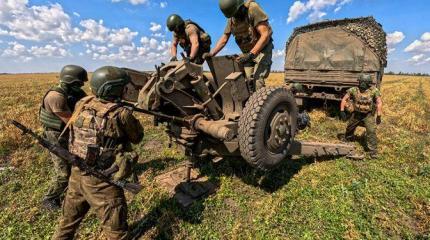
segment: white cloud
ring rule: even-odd
[[[71,55],[68,51],[62,48],[48,44],[47,45],[40,47],[34,46],[29,49],[29,53],[34,56],[37,57],[55,57],[59,58],[64,57]]]
[[[149,0],[126,0],[128,2],[132,4],[133,5],[145,4],[149,3]],[[124,1],[124,0],[112,0],[113,3],[116,3]]]
[[[391,33],[388,33],[386,38],[388,46],[393,46],[401,42],[405,39],[405,36],[403,32],[397,31],[395,31]]]
[[[138,32],[133,32],[129,28],[115,29],[111,29],[104,26],[103,20],[96,21],[92,19],[88,19],[80,22],[80,24],[85,30],[78,35],[81,41],[92,41],[102,43],[107,43],[112,46],[113,44],[118,46],[131,43],[138,34]]]
[[[417,62],[418,62],[424,58],[425,57],[424,54],[418,54],[420,55],[416,55],[411,58],[410,61]]]
[[[424,41],[430,41],[430,32],[427,32],[425,33],[421,36],[421,40]]]
[[[150,26],[151,24],[150,31],[155,32],[159,31],[163,28],[162,27],[160,24],[153,22],[152,23],[151,21]]]
[[[3,57],[17,57],[25,55],[25,54],[27,51],[26,47],[23,45],[17,42],[12,42],[8,43],[8,48],[4,50],[4,51],[2,54]]]
[[[393,31],[395,32],[389,33],[387,34],[386,39],[388,47],[388,52],[389,54],[395,51],[396,50],[395,46],[400,43],[405,39],[405,36],[403,32],[397,31]]]
[[[430,32],[427,32],[422,35],[420,40],[416,40],[406,47],[404,51],[407,52],[412,52],[419,53],[430,52]]]
[[[300,1],[295,1],[291,7],[290,6],[288,18],[287,20],[287,23],[290,23],[294,21],[301,15],[307,11],[305,4]]]
[[[276,50],[274,50],[273,54],[273,58],[275,58],[284,57],[285,55],[285,51],[280,49]]]
[[[109,40],[112,44],[117,45],[127,44],[132,42],[135,36],[136,37],[138,34],[138,32],[133,32],[128,28],[122,28],[122,29],[115,30],[117,29],[113,29],[109,35]]]
[[[7,31],[8,35],[18,39],[36,41],[50,40],[69,41],[69,37],[74,34],[71,24],[69,15],[64,12],[62,7],[59,3],[54,4],[37,6],[28,6],[28,0],[2,0],[0,3],[0,27],[4,28],[2,32]]]
[[[168,4],[167,2],[160,2],[160,8],[165,8],[169,5]]]
[[[27,62],[35,58],[40,58],[49,57],[60,58],[68,56],[72,56],[66,49],[48,44],[44,46],[33,46],[30,48],[25,47],[24,45],[17,42],[8,42],[8,48],[5,49],[1,55],[3,57],[13,57],[15,61]]]
[[[302,15],[309,12],[308,19],[312,22],[318,21],[322,19],[322,18],[328,14],[324,10],[331,7],[335,7],[334,12],[340,11],[343,6],[353,1],[351,0],[310,0],[304,1],[298,0],[293,3],[289,10],[288,18],[287,19],[287,23],[291,23],[298,19]]]
[[[82,16],[78,13],[76,12],[73,12],[73,15],[79,18],[80,17]]]
[[[165,38],[165,35],[161,33],[154,33],[150,35],[153,37],[160,38]]]

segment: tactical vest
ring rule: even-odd
[[[65,124],[58,116],[53,113],[46,110],[44,103],[46,96],[52,91],[58,92],[59,93],[64,96],[67,100],[67,104],[70,110],[73,112],[76,104],[79,100],[86,96],[85,92],[83,90],[79,93],[75,93],[74,95],[69,94],[68,95],[66,90],[60,86],[56,86],[47,91],[42,100],[42,102],[41,106],[39,110],[39,119],[43,127],[54,130],[61,131],[65,128]]]
[[[191,20],[186,20],[185,23],[185,29],[191,24],[196,26],[199,30],[199,52],[202,53],[208,52],[210,51],[211,43],[211,39],[210,35],[205,32],[205,30],[196,23]],[[176,33],[176,37],[178,38],[179,42],[179,44],[189,56],[190,52],[191,54],[191,44],[190,40],[185,31],[182,33]]]
[[[374,100],[372,95],[372,91],[370,88],[363,93],[358,90],[356,92],[353,97],[354,101],[354,111],[357,112],[366,114],[372,112],[374,108]]]
[[[231,29],[231,31],[234,37],[237,44],[243,53],[249,53],[254,47],[258,41],[259,37],[260,38],[259,34],[251,23],[251,21],[249,18],[249,14],[246,14],[246,15],[245,19],[241,21],[236,19],[234,17],[230,19]],[[244,5],[248,10],[249,11],[250,4],[256,1],[252,0],[247,0]]]
[[[120,145],[125,137],[125,133],[121,130],[119,119],[120,109],[121,109],[119,104],[108,102],[103,102],[93,96],[82,98],[82,101],[78,103],[77,110],[73,115],[71,120],[70,129],[69,149],[71,153],[80,157],[81,158],[86,160],[88,165],[92,166],[96,165],[99,169],[105,169],[112,165]],[[98,149],[97,156],[93,158],[87,158],[89,146],[97,146]]]

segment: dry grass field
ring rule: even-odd
[[[256,173],[242,161],[225,161],[217,164],[205,163],[201,170],[220,186],[218,191],[208,198],[196,203],[185,212],[153,183],[154,177],[179,165],[184,158],[181,151],[175,148],[170,149],[162,127],[152,127],[151,117],[139,116],[145,127],[146,133],[144,141],[137,148],[140,155],[138,170],[144,190],[136,196],[127,195],[129,203],[129,223],[133,232],[141,234],[140,239],[430,239],[430,77],[385,76],[382,88],[384,107],[383,124],[378,127],[378,136],[380,140],[380,158],[376,160],[352,161],[345,158],[315,161],[304,158],[287,160],[277,169],[265,175]],[[0,75],[0,239],[49,239],[55,228],[60,212],[47,212],[39,206],[47,187],[52,171],[47,152],[38,146],[31,139],[22,136],[5,121],[9,119],[16,119],[41,133],[42,130],[36,118],[41,98],[47,89],[56,84],[56,74],[25,74],[21,75]],[[313,126],[300,134],[299,138],[337,142],[337,134],[344,131],[345,123],[327,117],[323,111],[317,109],[311,113]],[[89,214],[82,224],[79,233],[80,239],[104,239],[94,214]],[[272,74],[269,81],[270,85],[282,85],[282,74]],[[358,131],[358,136],[362,135],[364,131]]]

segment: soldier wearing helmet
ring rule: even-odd
[[[60,81],[59,85],[52,88],[44,95],[39,112],[39,119],[44,129],[44,135],[49,141],[58,143],[62,146],[67,148],[67,143],[68,141],[67,134],[60,137],[61,133],[69,120],[75,107],[75,103],[87,95],[85,93],[81,88],[88,79],[86,70],[79,66],[71,65],[67,65],[61,70],[60,77]],[[70,165],[65,161],[52,154],[51,155],[51,159],[53,163],[55,173],[48,191],[43,200],[43,206],[48,209],[53,210],[60,208],[60,198],[67,186],[68,180],[70,173]]]
[[[180,45],[184,50],[192,62],[199,64],[203,64],[204,60],[203,55],[210,52],[211,42],[210,35],[205,32],[203,28],[196,23],[190,20],[183,20],[179,15],[173,14],[168,17],[167,22],[167,27],[173,34],[173,39],[171,49],[171,61],[177,61],[177,46]]]
[[[265,81],[270,73],[272,62],[272,52],[274,47],[272,37],[272,29],[269,23],[269,19],[267,15],[257,3],[253,0],[219,0],[219,5],[221,10],[227,19],[227,24],[224,33],[211,53],[207,57],[216,56],[225,46],[229,40],[230,36],[234,36],[237,44],[243,53],[236,59],[244,65],[247,78],[253,81],[256,90],[265,86]]]
[[[346,120],[346,116],[345,109],[349,101],[352,107],[351,108],[352,114],[347,126],[345,136],[345,140],[352,140],[355,130],[359,126],[364,126],[366,129],[366,139],[367,147],[370,153],[370,158],[377,158],[377,147],[376,124],[378,125],[381,123],[382,109],[382,104],[381,93],[376,87],[372,86],[372,79],[371,75],[365,74],[361,74],[358,79],[359,86],[349,89],[341,102],[341,119]],[[376,114],[376,121],[375,118],[375,112]]]
[[[109,172],[114,180],[121,180],[130,176],[133,165],[137,160],[137,155],[133,152],[131,144],[139,143],[143,137],[143,128],[139,121],[135,118],[130,110],[122,106],[120,101],[126,90],[126,86],[130,81],[128,74],[122,69],[108,66],[100,68],[94,72],[90,82],[91,89],[94,96],[88,96],[79,101],[68,125],[70,132],[69,149],[71,153],[83,159],[90,166],[100,171]],[[62,215],[53,239],[73,239],[76,231],[89,209],[93,208],[101,222],[102,227],[107,239],[128,239],[127,207],[123,189],[106,183],[83,172],[76,167],[72,167],[69,185],[64,202]],[[93,150],[98,154],[88,154],[89,149]]]

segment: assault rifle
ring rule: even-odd
[[[41,137],[35,133],[30,129],[18,122],[14,120],[9,122],[16,127],[21,130],[23,135],[28,134],[33,138],[37,140],[38,144],[45,148],[50,152],[74,166],[78,167],[82,171],[86,173],[99,179],[104,182],[124,189],[134,194],[139,193],[143,188],[140,184],[127,182],[122,180],[114,180],[110,178],[107,174],[87,165],[84,160],[77,156],[71,153],[67,150],[60,146],[52,143]]]

